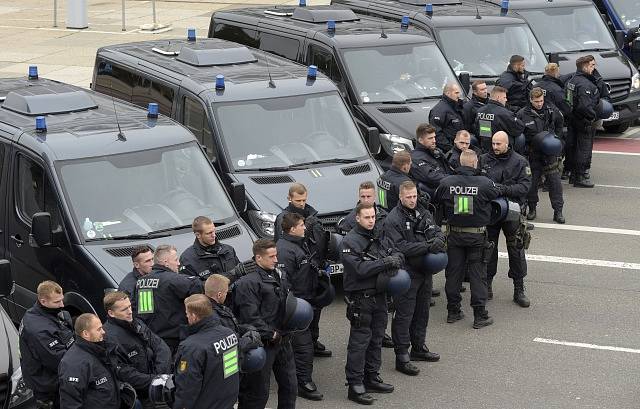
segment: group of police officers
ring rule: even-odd
[[[308,189],[297,182],[290,185],[287,207],[275,218],[275,240],[261,239],[254,242],[252,259],[241,263],[232,247],[217,240],[215,224],[206,216],[195,217],[192,226],[196,241],[180,255],[171,245],[141,246],[131,252],[133,268],[115,291],[105,293],[103,314],[83,313],[73,320],[64,307],[64,291],[58,283],[45,280],[37,288],[37,303],[25,313],[20,328],[21,366],[25,382],[33,391],[39,408],[215,408],[264,408],[268,400],[272,372],[278,385],[278,408],[294,408],[298,396],[311,400],[324,399],[313,378],[313,357],[331,357],[332,353],[318,340],[321,311],[335,296],[328,269],[330,260],[342,262],[346,314],[350,327],[345,370],[349,399],[368,406],[376,400],[370,393],[392,393],[394,388],[380,377],[382,345],[394,348],[397,371],[414,377],[421,371],[412,361],[437,362],[441,357],[427,348],[427,330],[432,295],[440,294],[433,286],[433,274],[445,268],[448,324],[464,319],[462,304],[463,280],[470,283],[473,329],[493,324],[485,305],[493,297],[492,281],[497,272],[499,231],[504,232],[509,260],[508,276],[514,281],[513,301],[526,309],[530,304],[523,281],[527,273],[525,254],[530,238],[527,220],[535,220],[539,186],[548,190],[556,222],[564,223],[561,172],[577,187],[593,187],[589,174],[599,99],[607,96],[591,55],[579,58],[575,74],[561,77],[556,64],[549,64],[542,79],[531,85],[523,58],[515,55],[488,96],[486,82],[474,81],[470,101],[462,102],[458,84],[446,84],[441,101],[429,112],[429,123],[417,125],[415,149],[394,154],[391,167],[376,183],[367,180],[359,185],[357,206],[337,225],[344,237],[339,245],[323,226],[315,209],[307,203]],[[561,152],[545,152],[545,137],[559,139],[564,149],[564,173]],[[309,306],[308,321],[297,326],[295,314]],[[393,309],[390,338],[386,334],[389,309]]]

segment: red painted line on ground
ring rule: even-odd
[[[601,138],[597,138],[594,142],[594,150],[601,151],[619,152],[634,153],[640,153],[640,140],[632,139],[615,139]]]

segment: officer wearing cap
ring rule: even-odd
[[[491,201],[499,197],[502,192],[501,187],[496,185],[477,171],[478,157],[472,150],[465,150],[460,157],[461,165],[454,174],[442,180],[435,194],[434,200],[436,204],[443,207],[447,223],[447,244],[448,264],[445,271],[445,290],[447,297],[447,323],[453,323],[464,318],[464,314],[461,309],[460,287],[466,270],[470,273],[471,303],[474,313],[473,328],[481,328],[492,324],[493,320],[486,309],[487,292],[486,277],[486,250],[488,246],[486,232],[491,216]]]
[[[454,137],[459,130],[464,129],[463,112],[463,100],[460,99],[461,91],[458,84],[451,82],[444,85],[442,99],[429,111],[429,122],[435,129],[437,146],[442,152],[446,152],[451,149]]]
[[[460,130],[456,135],[453,148],[444,155],[446,159],[449,164],[449,167],[453,170],[457,169],[461,165],[459,160],[461,153],[465,150],[470,149],[474,150],[478,154],[480,149],[475,146],[471,145],[471,136],[469,132],[465,130]]]
[[[482,80],[477,80],[472,83],[472,94],[470,99],[463,104],[463,111],[464,129],[471,132],[474,130],[475,119],[478,109],[485,105],[489,100],[486,82]]]
[[[37,286],[37,301],[31,308],[26,311],[20,325],[19,335],[20,353],[20,365],[25,383],[33,392],[38,409],[59,408],[57,372],[59,363],[63,356],[74,342],[74,335],[72,322],[70,314],[64,310],[63,291],[58,283],[51,281],[44,281]]]
[[[202,281],[194,277],[178,274],[180,264],[175,247],[170,245],[159,245],[154,255],[154,264],[152,272],[138,279],[133,297],[137,302],[137,307],[133,314],[142,320],[151,330],[165,341],[174,354],[180,340],[180,327],[187,324],[184,313],[183,300],[190,295],[203,292]]]
[[[489,101],[486,105],[478,109],[476,116],[474,128],[475,134],[478,137],[481,150],[484,154],[492,150],[491,143],[491,138],[496,132],[503,131],[507,133],[511,144],[524,132],[524,125],[516,116],[516,114],[505,107],[507,100],[507,93],[506,89],[500,86],[495,86],[491,92]]]
[[[547,102],[542,88],[536,87],[531,90],[529,104],[518,112],[518,118],[525,124],[525,134],[529,147],[529,159],[532,175],[532,182],[527,197],[528,207],[527,220],[533,220],[537,217],[536,209],[538,201],[538,185],[543,174],[549,187],[549,196],[554,213],[553,220],[561,224],[566,223],[562,212],[564,201],[559,171],[560,159],[555,155],[548,155],[542,152],[537,136],[544,131],[553,133],[557,139],[563,140],[563,116],[556,106]]]
[[[411,153],[412,164],[410,174],[412,179],[419,184],[420,188],[431,195],[438,186],[442,179],[451,173],[451,170],[443,152],[436,146],[436,131],[434,127],[428,124],[420,124],[416,130],[417,147]]]
[[[528,95],[530,88],[529,78],[529,73],[525,68],[525,60],[523,56],[517,55],[512,55],[508,67],[500,76],[496,82],[496,86],[501,86],[507,90],[507,108],[515,113],[520,109],[528,104]]]
[[[286,273],[277,267],[278,261],[276,242],[266,239],[258,239],[253,246],[253,250],[255,266],[253,271],[236,281],[233,296],[233,310],[240,323],[251,325],[259,332],[267,355],[266,362],[261,370],[243,375],[240,391],[238,409],[264,409],[269,397],[270,379],[272,370],[278,385],[278,407],[284,409],[295,408],[297,385],[294,357],[290,341],[290,335],[283,331],[286,299],[289,292],[289,283]]]
[[[203,281],[212,274],[221,274],[230,277],[233,281],[241,275],[235,267],[240,263],[235,251],[231,246],[220,242],[216,236],[216,229],[212,220],[204,216],[198,216],[193,220],[192,227],[194,233],[196,237],[193,245],[187,248],[180,257],[180,264],[184,267],[180,272],[187,275],[199,277]]]
[[[482,172],[492,181],[504,187],[504,195],[508,200],[518,203],[522,209],[526,209],[526,199],[531,186],[531,172],[528,161],[522,156],[511,149],[506,133],[498,132],[492,138],[493,151],[481,156]],[[526,229],[526,223],[523,216],[517,221],[505,221],[488,227],[488,240],[495,244],[487,270],[488,298],[493,299],[492,281],[497,272],[498,256],[498,242],[500,231],[504,233],[507,245],[507,250],[509,258],[509,266],[508,277],[512,278],[514,286],[513,301],[523,308],[529,307],[530,302],[525,293],[524,278],[527,273],[527,266],[525,256],[525,250],[528,246],[529,234]]]
[[[384,223],[383,237],[390,242],[403,254],[406,261],[405,266],[411,278],[411,286],[407,292],[395,298],[395,312],[392,323],[392,334],[396,357],[396,369],[405,374],[415,376],[420,370],[409,360],[434,362],[440,359],[439,355],[431,351],[425,346],[433,281],[431,272],[425,271],[423,258],[426,254],[446,251],[446,239],[439,226],[435,225],[432,214],[418,201],[417,187],[413,181],[402,182],[400,189],[400,202],[389,214]]]
[[[375,227],[376,217],[373,205],[361,203],[356,208],[356,218],[357,224],[344,238],[341,243],[341,256],[344,267],[343,284],[347,306],[347,317],[350,322],[350,329],[345,370],[348,386],[348,398],[356,403],[370,405],[374,400],[370,392],[389,393],[393,391],[393,386],[384,382],[380,376],[382,339],[387,325],[387,303],[385,292],[377,288],[378,275],[394,276],[403,265],[404,259],[401,253],[397,253],[389,244],[382,242]]]
[[[550,63],[545,66],[545,72],[542,78],[535,82],[535,86],[541,88],[544,92],[545,101],[552,104],[559,109],[565,119],[568,119],[571,113],[571,108],[565,99],[564,84],[563,78],[560,74],[560,69],[557,63]],[[564,80],[568,79],[565,75]]]
[[[412,180],[409,176],[412,164],[411,154],[407,151],[404,150],[394,153],[392,160],[391,168],[381,175],[377,181],[379,200],[379,204],[388,211],[392,209],[397,205],[399,198],[399,185],[406,180]]]
[[[238,336],[230,329],[221,325],[214,317],[210,300],[204,294],[195,294],[185,298],[184,303],[188,325],[187,331],[188,335],[180,344],[176,355],[174,375],[175,391],[175,397],[174,408],[205,409],[232,409],[238,398],[240,378],[240,367],[238,347]]]

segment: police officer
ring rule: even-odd
[[[507,90],[507,103],[506,107],[514,113],[528,104],[528,95],[530,88],[529,78],[529,73],[525,68],[525,60],[523,56],[517,55],[512,55],[508,67],[500,76],[496,82],[496,86],[501,86]]]
[[[307,189],[302,183],[294,183],[289,187],[288,198],[289,204],[276,218],[274,239],[276,242],[283,236],[282,223],[282,219],[285,214],[292,212],[302,215],[305,219],[306,230],[305,234],[305,238],[313,255],[314,264],[322,268],[326,267],[329,242],[329,236],[319,219],[317,210],[307,203],[308,193]],[[314,317],[310,327],[314,342],[314,355],[321,357],[329,357],[333,354],[323,343],[319,341],[319,323],[321,316],[321,308],[314,308]]]
[[[392,160],[391,168],[381,175],[377,180],[379,200],[380,205],[388,211],[392,209],[397,205],[399,198],[399,185],[403,182],[411,179],[409,173],[412,165],[411,154],[405,150],[394,153]]]
[[[443,152],[449,151],[452,147],[454,137],[458,131],[464,129],[463,112],[463,102],[460,98],[461,92],[458,83],[448,83],[444,86],[442,98],[429,112],[429,123],[435,128],[437,147]]]
[[[432,214],[418,202],[418,192],[414,181],[402,182],[400,189],[400,202],[389,214],[384,223],[383,237],[394,244],[395,248],[402,252],[406,261],[405,266],[411,277],[411,286],[408,291],[394,299],[395,312],[392,324],[392,334],[396,357],[396,369],[405,374],[414,376],[420,372],[409,360],[434,362],[440,359],[439,355],[429,351],[425,344],[431,295],[433,284],[432,274],[425,271],[423,259],[426,254],[446,251],[445,237],[439,226],[435,226]]]
[[[183,267],[180,273],[199,277],[202,281],[206,280],[209,275],[218,273],[229,277],[235,280],[237,276],[235,268],[240,262],[233,247],[217,240],[215,224],[208,217],[202,216],[197,216],[192,223],[192,228],[196,238],[193,245],[186,249],[180,257],[180,263]]]
[[[85,313],[76,318],[75,327],[76,340],[61,360],[58,370],[58,379],[60,386],[60,409],[84,409],[89,408],[112,409],[120,409],[121,405],[120,389],[121,385],[118,376],[118,366],[116,345],[104,341],[104,331],[101,321],[95,314]]]
[[[470,149],[474,150],[478,155],[479,151],[479,148],[475,146],[471,145],[471,136],[469,132],[465,130],[460,130],[456,135],[453,148],[444,155],[448,163],[450,168],[453,170],[457,169],[460,165],[459,159],[461,153],[465,150]]]
[[[238,348],[238,336],[230,329],[222,325],[214,317],[210,300],[204,294],[195,294],[185,298],[184,303],[188,324],[186,339],[180,342],[176,355],[174,375],[175,391],[175,397],[174,408],[205,409],[232,409],[238,398],[240,378],[239,373],[240,368]]]
[[[360,184],[358,190],[358,201],[356,204],[362,203],[373,204],[376,214],[376,226],[378,227],[382,226],[382,221],[387,217],[387,211],[381,206],[376,203],[376,194],[375,185],[370,181],[365,181]],[[356,219],[356,208],[354,207],[343,219],[339,221],[338,227],[344,234],[348,233],[357,224]]]
[[[154,262],[153,259],[153,249],[147,245],[141,245],[134,248],[131,255],[133,265],[133,269],[122,279],[117,290],[127,293],[130,297],[134,294],[136,285],[138,279],[152,271]],[[133,303],[132,307],[136,307]]]
[[[410,174],[413,180],[418,183],[421,189],[432,195],[442,179],[452,172],[443,152],[436,146],[436,132],[435,128],[428,124],[420,124],[416,130],[417,147],[411,153],[412,164]]]
[[[531,187],[531,172],[529,164],[525,158],[510,148],[506,132],[497,132],[493,138],[493,151],[482,156],[481,160],[483,173],[495,183],[503,185],[504,189],[504,196],[511,201],[518,203],[522,209],[525,209],[527,195]],[[487,268],[488,296],[491,300],[493,296],[492,287],[492,281],[497,271],[498,257],[498,250],[497,245],[501,229],[505,236],[509,261],[509,268],[508,277],[512,278],[514,285],[513,301],[523,308],[529,307],[530,302],[525,293],[525,289],[523,280],[527,273],[527,266],[525,257],[526,237],[526,223],[523,216],[519,221],[505,221],[488,227],[488,239],[495,244],[493,248],[491,258]]]
[[[594,74],[596,66],[595,58],[591,55],[581,56],[576,61],[577,72],[565,83],[566,98],[572,109],[568,127],[565,150],[566,155],[565,166],[571,173],[570,182],[576,187],[593,188],[594,184],[587,173],[590,168],[593,145],[593,140],[596,130],[595,123],[597,119],[596,110],[601,94],[599,83],[597,78]]]
[[[540,87],[544,92],[544,98],[547,103],[552,103],[555,107],[559,109],[565,119],[568,119],[571,113],[571,108],[565,99],[564,84],[563,80],[561,77],[559,67],[557,63],[550,63],[545,66],[545,72],[542,78],[535,82],[536,87]]]
[[[473,328],[477,329],[492,324],[493,320],[488,314],[486,307],[487,293],[485,255],[487,246],[486,229],[491,217],[491,201],[501,195],[501,189],[486,177],[479,174],[477,170],[478,158],[473,150],[465,150],[460,157],[461,165],[454,174],[442,180],[440,185],[436,191],[434,199],[436,203],[444,208],[447,221],[448,238],[447,242],[448,264],[445,271],[445,290],[447,297],[447,323],[453,323],[460,320],[464,317],[461,307],[460,287],[466,270],[470,273],[471,303],[474,313]]]
[[[507,100],[507,96],[506,89],[500,86],[495,86],[491,92],[489,101],[486,105],[478,109],[474,126],[475,132],[479,139],[481,150],[484,154],[492,150],[491,143],[492,137],[496,132],[503,131],[507,133],[511,144],[524,132],[524,125],[521,121],[517,119],[516,114],[505,107]]]
[[[525,125],[525,136],[530,146],[529,151],[529,158],[532,175],[532,183],[527,195],[528,209],[527,220],[534,220],[536,216],[536,209],[538,201],[538,184],[543,174],[549,187],[549,196],[554,213],[553,220],[561,224],[566,222],[562,212],[564,201],[559,171],[560,159],[556,156],[545,155],[535,143],[539,142],[533,139],[543,131],[551,132],[562,141],[563,134],[563,117],[560,111],[552,104],[547,103],[542,88],[536,87],[530,91],[530,102],[528,106],[521,109],[518,113],[518,117]]]
[[[350,329],[345,370],[348,386],[348,399],[358,403],[370,405],[374,400],[369,392],[391,393],[394,389],[392,385],[385,383],[379,375],[381,364],[381,343],[387,323],[387,303],[385,293],[378,291],[376,287],[378,276],[382,274],[390,276],[397,274],[397,270],[403,266],[404,258],[401,253],[397,253],[388,243],[383,244],[375,228],[376,218],[373,205],[360,203],[356,208],[356,220],[358,224],[345,236],[341,244],[341,254],[344,267],[343,286],[347,303],[347,317],[350,322]]]
[[[105,339],[109,342],[117,345],[122,353],[128,358],[127,363],[130,367],[129,383],[136,389],[138,397],[143,403],[143,407],[153,408],[154,404],[148,400],[148,387],[156,374],[171,374],[171,351],[165,342],[155,334],[140,320],[133,317],[131,302],[128,295],[121,291],[106,293],[103,303],[108,318],[103,327],[105,334]]]
[[[232,309],[224,304],[229,290],[230,280],[226,277],[219,274],[213,274],[208,277],[204,285],[204,294],[210,299],[213,310],[217,315],[221,324],[235,332],[236,334],[241,335],[248,329],[247,326],[241,326],[235,316]]]
[[[73,327],[70,314],[64,310],[63,291],[60,285],[52,281],[44,281],[37,286],[37,302],[25,312],[20,327],[19,335],[20,353],[20,364],[25,383],[33,392],[37,409],[59,408],[57,372],[59,363],[66,351],[70,348],[74,341]]]
[[[177,273],[180,265],[175,247],[168,245],[161,245],[156,248],[153,271],[138,280],[134,297],[137,301],[137,308],[134,315],[142,320],[151,330],[165,341],[174,354],[180,341],[180,327],[187,324],[183,304],[184,299],[190,295],[203,292],[202,282],[196,278]]]
[[[278,408],[285,409],[295,408],[297,385],[295,365],[289,334],[282,331],[285,309],[285,303],[289,290],[289,283],[285,272],[277,268],[278,260],[276,244],[272,240],[258,239],[253,246],[255,270],[236,281],[233,296],[233,310],[240,323],[254,326],[260,334],[267,355],[266,362],[262,370],[243,375],[240,391],[238,409],[264,409],[269,397],[270,377],[272,370],[278,385]]]
[[[463,104],[463,111],[464,129],[473,133],[475,120],[478,109],[485,105],[489,100],[486,82],[482,80],[477,80],[472,83],[472,94],[470,99]]]

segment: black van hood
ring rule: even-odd
[[[376,181],[380,174],[380,170],[375,162],[370,159],[348,164],[319,165],[308,169],[269,173],[264,172],[248,173],[250,172],[235,173],[231,175],[236,181],[244,184],[248,196],[256,209],[277,215],[284,208],[288,205],[287,197],[290,184],[296,181],[303,184],[309,188],[308,203],[312,206],[321,214],[350,211],[357,201],[357,193],[359,184],[366,180]]]
[[[365,112],[367,116],[373,119],[381,129],[381,133],[387,133],[410,139],[415,139],[415,129],[418,124],[428,122],[429,111],[439,102],[440,98],[434,98],[417,103],[401,104],[381,104],[369,103],[357,106],[357,108]]]
[[[633,74],[630,62],[626,56],[616,50],[609,51],[589,52],[559,53],[559,63],[561,72],[563,75],[575,72],[576,68],[575,61],[580,57],[591,54],[596,59],[597,69],[605,81],[612,79],[625,79],[630,78]]]

